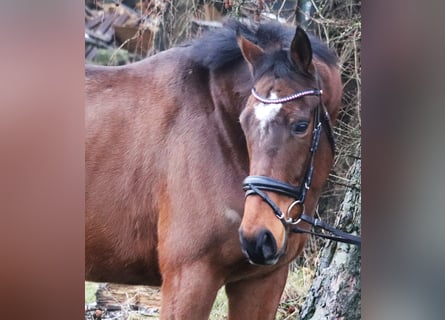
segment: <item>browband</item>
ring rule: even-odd
[[[300,98],[304,96],[313,95],[318,96],[322,95],[323,91],[320,89],[311,89],[298,92],[292,95],[281,98],[271,99],[266,98],[262,97],[256,92],[254,88],[252,88],[251,91],[252,95],[258,100],[263,103],[268,104],[274,104],[290,102],[291,101]]]

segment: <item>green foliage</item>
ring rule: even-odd
[[[111,65],[109,66],[123,65],[129,63],[129,54],[127,50],[123,49],[97,49],[97,52],[92,63],[100,65]]]
[[[95,303],[96,301],[96,296],[95,294],[99,285],[98,283],[90,282],[86,281],[85,284],[85,304]]]
[[[217,296],[214,303],[209,320],[222,320],[227,319],[228,309],[228,301],[227,297],[225,293],[225,287],[222,287],[218,292]]]

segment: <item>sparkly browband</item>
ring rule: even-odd
[[[304,96],[311,95],[319,96],[323,93],[321,89],[313,89],[301,91],[289,96],[281,98],[273,99],[269,99],[261,97],[255,90],[253,87],[251,90],[253,96],[258,100],[263,103],[268,104],[273,104],[284,103],[300,98]]]

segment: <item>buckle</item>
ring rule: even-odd
[[[296,200],[288,207],[287,211],[287,215],[288,219],[285,221],[290,224],[295,225],[302,221],[301,216],[301,214],[303,214],[305,210],[305,206],[303,202],[300,200]],[[290,214],[292,210],[296,205],[297,205],[301,206],[301,210],[302,208],[300,215],[297,219],[292,218]]]

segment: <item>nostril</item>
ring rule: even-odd
[[[254,237],[246,237],[242,230],[239,231],[242,252],[247,256],[251,263],[262,265],[269,264],[274,264],[277,259],[277,247],[275,239],[272,234],[272,233],[265,229],[258,232]]]
[[[257,243],[257,250],[261,252],[263,256],[266,260],[274,258],[275,255],[277,251],[276,241],[270,231],[266,230],[262,230],[258,236],[259,241]]]

